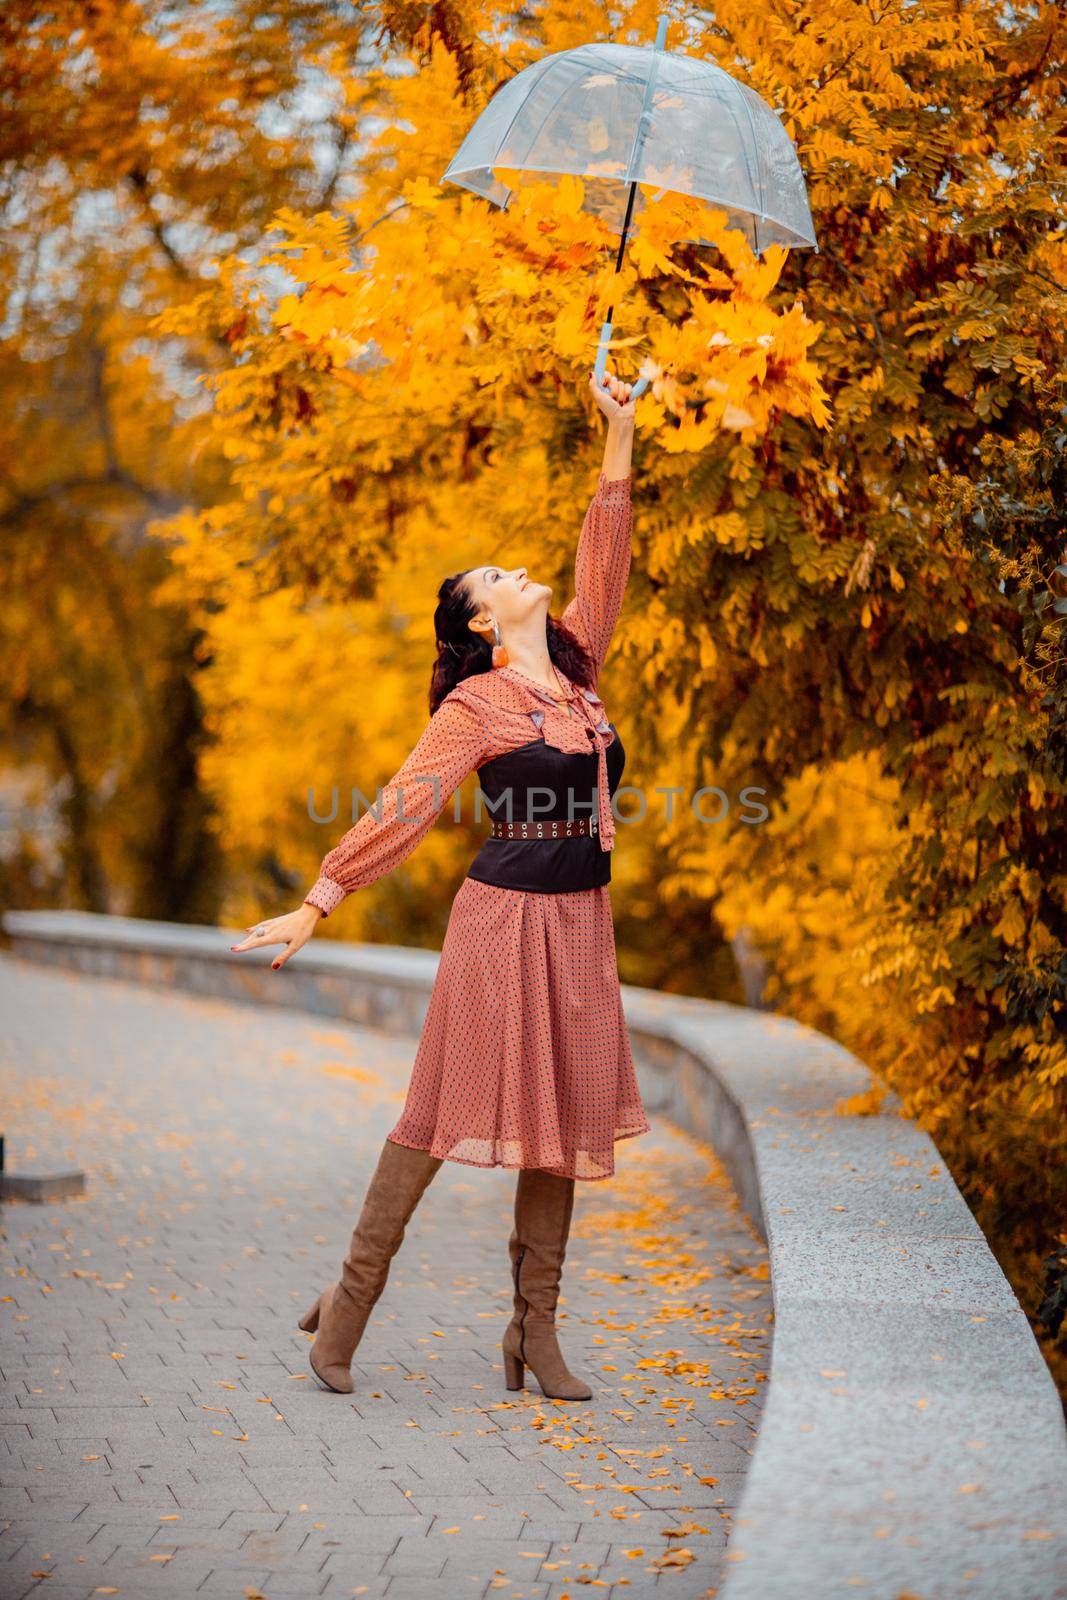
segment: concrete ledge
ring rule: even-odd
[[[18,1174],[6,1173],[0,1174],[0,1200],[19,1199],[39,1203],[48,1203],[83,1194],[85,1190],[85,1175],[83,1171],[73,1169],[56,1173],[44,1173],[24,1172]]]
[[[874,1117],[839,1117],[834,1105],[871,1085],[869,1069],[834,1041],[785,1017],[625,986],[623,998],[646,1103],[715,1146],[731,1175],[744,1206],[769,1243],[775,1313],[772,1374],[757,1443],[735,1519],[721,1600],[829,1600],[863,1593],[875,1600],[1063,1600],[1067,1595],[1067,1434],[1060,1400],[1023,1312],[931,1139],[902,1118],[891,1094]],[[163,924],[77,913],[10,912],[2,920],[16,956],[225,998],[286,1005],[410,1034],[420,1029],[437,964],[435,952],[325,943],[307,948],[280,973],[270,972],[269,953],[231,955],[236,930]]]

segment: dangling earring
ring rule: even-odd
[[[501,637],[498,624],[494,618],[493,624],[494,642],[492,650],[492,667],[497,668],[506,667],[510,660],[509,654],[506,648],[501,642]]]

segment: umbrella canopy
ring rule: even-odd
[[[504,208],[524,174],[568,174],[583,177],[583,208],[597,214],[621,237],[614,270],[618,274],[635,214],[645,205],[642,186],[701,198],[726,212],[727,224],[743,232],[757,255],[770,244],[817,248],[802,170],[792,144],[775,113],[753,91],[710,62],[664,51],[668,18],[661,15],[652,48],[596,42],[551,55],[523,70],[498,91],[471,129],[439,182],[455,182]],[[602,325],[594,371],[601,382],[612,331],[613,305]],[[648,384],[641,377],[630,391],[636,398]],[[716,242],[702,237],[690,242],[708,246]]]
[[[516,175],[571,174],[583,177],[586,209],[599,216],[616,233],[637,231],[625,228],[629,184],[695,196],[725,210],[729,224],[743,232],[757,255],[770,244],[817,249],[804,178],[793,146],[778,116],[755,92],[712,63],[657,48],[595,42],[549,56],[520,72],[497,92],[468,133],[440,180],[464,187],[505,208],[515,189],[494,175],[494,168]],[[640,187],[633,197],[632,218],[644,207]]]

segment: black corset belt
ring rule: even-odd
[[[611,852],[601,850],[596,825],[597,756],[594,752],[575,754],[562,751],[538,738],[489,761],[478,769],[479,787],[493,827],[466,874],[476,881],[526,892],[549,893],[572,892],[606,885],[610,880]],[[621,780],[626,754],[617,730],[611,723],[615,737],[605,752],[610,791],[613,796]]]

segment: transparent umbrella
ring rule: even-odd
[[[465,187],[504,209],[515,191],[495,175],[494,168],[516,174],[573,174],[583,177],[584,207],[621,236],[614,271],[620,271],[627,237],[645,204],[642,188],[700,197],[725,211],[728,226],[742,230],[757,255],[769,244],[818,249],[802,171],[794,148],[776,113],[754,91],[708,61],[664,50],[668,19],[662,16],[652,48],[595,42],[549,56],[520,72],[497,92],[470,130],[440,180]],[[610,307],[602,327],[594,370],[599,378],[604,371],[615,306]],[[648,384],[640,378],[631,391],[636,397]],[[715,241],[700,237],[690,242],[708,247]]]

